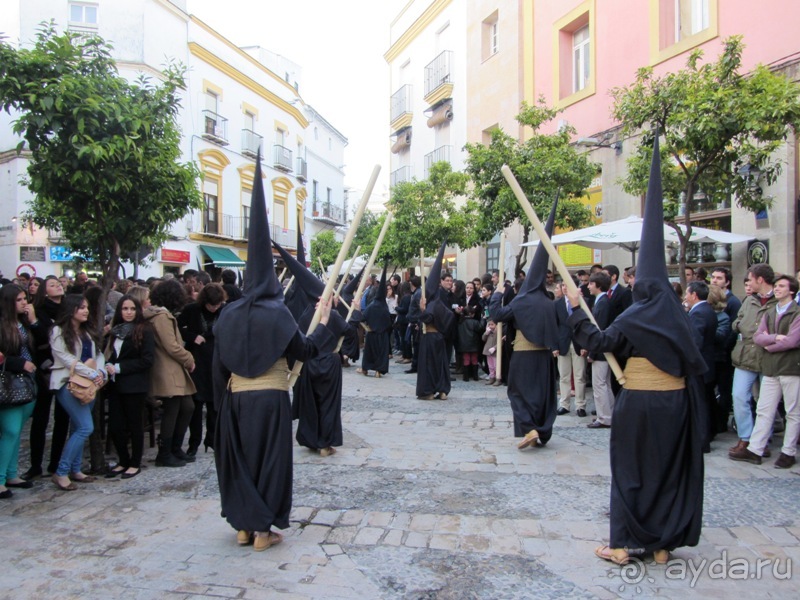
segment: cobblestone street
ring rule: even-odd
[[[607,541],[609,481],[607,449],[609,430],[587,430],[588,417],[560,416],[548,447],[517,451],[505,388],[457,380],[447,402],[414,400],[414,378],[392,362],[390,375],[382,379],[367,378],[345,368],[343,413],[345,444],[334,457],[325,458],[295,446],[295,484],[292,523],[283,543],[260,554],[236,545],[235,533],[220,516],[213,453],[199,454],[197,462],[181,469],[154,468],[155,449],[147,449],[147,470],[129,481],[99,479],[70,494],[61,493],[46,479],[40,479],[33,490],[14,490],[14,498],[0,502],[0,556],[5,566],[0,577],[1,598],[321,598],[452,599],[491,598],[733,598],[797,598],[796,570],[800,567],[800,468],[774,470],[771,458],[760,466],[731,462],[726,455],[735,438],[732,433],[718,437],[706,459],[704,532],[699,547],[679,549],[668,567],[634,561],[624,570],[593,557],[594,547]],[[20,466],[27,469],[27,429]]]

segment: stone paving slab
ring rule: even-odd
[[[704,530],[698,547],[679,549],[667,567],[635,560],[624,569],[595,559],[593,549],[608,537],[608,430],[587,430],[590,419],[567,415],[557,419],[553,438],[546,448],[516,451],[505,388],[455,381],[448,401],[426,402],[414,399],[414,377],[393,364],[385,379],[365,378],[345,369],[343,408],[345,445],[329,459],[296,446],[294,507],[284,543],[259,554],[236,545],[235,534],[219,515],[218,488],[212,453],[198,455],[198,462],[176,470],[153,467],[154,450],[147,449],[147,468],[133,480],[100,480],[65,495],[44,478],[31,490],[14,490],[14,498],[0,503],[0,560],[0,598],[118,598],[369,599],[598,598],[727,598],[733,596],[795,599],[797,589],[787,568],[800,568],[799,469],[775,470],[770,461],[758,466],[728,461],[725,450],[735,441],[732,434],[721,435],[706,460]],[[21,465],[26,466],[27,448],[23,445]]]

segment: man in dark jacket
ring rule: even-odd
[[[692,327],[693,339],[703,358],[707,369],[702,377],[705,388],[706,414],[706,438],[703,445],[705,452],[710,450],[709,445],[716,433],[716,424],[719,420],[715,392],[715,338],[717,326],[717,320],[715,311],[707,301],[709,289],[706,283],[699,281],[694,281],[688,284],[684,297],[684,301],[689,308],[689,319]]]
[[[560,406],[557,412],[558,416],[570,413],[570,403],[571,381],[574,377],[575,395],[575,401],[578,417],[587,417],[586,409],[585,390],[586,352],[573,339],[573,330],[566,322],[572,310],[566,295],[566,285],[560,281],[561,296],[555,300],[556,316],[558,327],[558,349],[552,353],[557,357],[557,361],[560,379]]]
[[[592,386],[596,412],[596,419],[586,427],[593,429],[606,428],[611,426],[615,397],[611,387],[612,379],[610,368],[602,352],[594,352],[588,354],[588,359],[592,364]],[[595,300],[591,311],[597,324],[597,328],[602,331],[609,327],[612,321],[610,300],[607,294],[612,280],[607,273],[601,271],[591,275],[589,280],[588,287]]]

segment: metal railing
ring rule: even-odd
[[[285,229],[280,226],[272,224],[272,240],[284,247],[295,249],[297,246],[297,230]]]
[[[307,164],[306,160],[301,157],[297,157],[296,162],[296,176],[298,180],[305,182],[307,181]]]
[[[287,172],[292,172],[292,152],[289,148],[276,144],[273,147],[273,166],[277,169]]]
[[[396,119],[404,114],[412,112],[412,86],[408,84],[403,86],[391,96],[391,111],[390,122],[394,122]]]
[[[204,110],[200,112],[203,125],[203,137],[222,144],[228,144],[227,125],[227,119],[212,111],[208,110]]]
[[[411,166],[404,166],[397,169],[391,173],[390,178],[390,187],[393,187],[398,184],[404,182],[410,182],[412,178],[413,170]]]
[[[445,146],[441,146],[430,153],[425,155],[424,160],[425,175],[426,180],[430,174],[430,170],[433,164],[442,161],[450,163],[450,159],[452,146],[447,145]]]
[[[260,135],[249,129],[242,129],[242,154],[248,155],[253,157],[257,156],[258,151],[261,147],[263,139],[263,136]]]
[[[424,96],[428,96],[432,92],[442,85],[448,83],[452,83],[451,67],[453,51],[444,51],[425,67],[424,76]]]
[[[210,213],[206,211],[202,211],[200,219],[200,233],[235,239],[247,239],[247,227],[249,219],[239,216],[235,216],[226,214]]]

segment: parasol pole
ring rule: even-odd
[[[575,284],[563,260],[553,245],[543,226],[515,177],[507,165],[503,165],[500,170],[509,184],[517,199],[540,238],[540,243],[544,245],[552,261],[570,292],[579,296],[581,307],[588,316],[591,322],[597,327],[597,324],[582,295]],[[621,384],[625,384],[625,377],[618,362],[612,353],[603,353],[616,378]]]
[[[380,172],[380,166],[376,165],[373,170],[345,239],[342,244],[330,277],[327,281],[306,335],[313,333],[321,319],[323,306],[330,302],[334,286],[355,235]],[[303,365],[302,361],[296,361],[289,377],[289,386],[293,387],[301,371]]]

